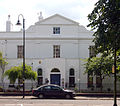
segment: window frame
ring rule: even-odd
[[[23,58],[23,45],[17,45],[17,58]]]
[[[88,87],[89,88],[93,87],[93,73],[88,73],[88,85],[87,83]]]
[[[69,76],[74,76],[75,74],[75,70],[72,68],[70,68],[69,72]]]
[[[96,57],[95,51],[95,47],[96,46],[92,45],[90,46],[89,47],[89,56],[90,58],[95,57]]]
[[[43,75],[43,71],[40,67],[37,71],[38,76],[42,76]]]
[[[69,69],[69,87],[75,87],[75,71],[74,68],[71,68]],[[72,70],[72,72],[71,71]],[[71,73],[72,73],[72,74]]]
[[[53,34],[60,34],[60,27],[53,27]]]
[[[54,91],[60,91],[63,90],[59,87],[55,86],[51,86],[51,89]]]
[[[96,88],[101,88],[102,86],[101,73],[99,72],[97,73],[96,74]]]
[[[43,83],[43,72],[42,68],[38,68],[37,73],[37,82],[38,86],[42,85]],[[39,70],[41,70],[41,74],[39,74]]]
[[[53,45],[53,58],[60,58],[60,45]]]

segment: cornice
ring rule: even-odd
[[[29,40],[93,40],[93,37],[27,37],[24,39]],[[22,36],[20,37],[0,37],[0,40],[22,40]]]

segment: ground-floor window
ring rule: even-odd
[[[69,77],[69,87],[75,87],[75,77]]]
[[[96,86],[97,88],[101,88],[102,87],[102,83],[101,78],[100,76],[96,76]]]
[[[43,83],[43,77],[38,77],[38,86],[42,85]]]
[[[92,73],[88,73],[88,88],[91,87],[93,87],[93,74]]]
[[[43,76],[43,72],[41,68],[40,67],[37,71],[38,76],[37,81],[38,79],[38,86],[39,86],[43,84],[43,78],[42,74]]]
[[[102,86],[101,73],[100,71],[97,71],[96,76],[96,88],[101,88]]]
[[[69,71],[69,87],[75,87],[75,72],[73,68],[72,67]]]

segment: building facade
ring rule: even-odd
[[[25,60],[26,64],[32,66],[33,70],[37,72],[38,76],[37,80],[35,82],[27,81],[24,83],[34,83],[39,86],[45,83],[56,84],[61,86],[65,88],[76,88],[81,91],[82,90],[88,90],[90,89],[88,85],[90,81],[87,74],[84,74],[85,69],[84,68],[84,64],[83,59],[88,58],[90,55],[90,48],[95,44],[92,42],[93,38],[92,36],[93,32],[87,30],[85,27],[74,21],[58,14],[49,17],[45,19],[43,19],[42,15],[39,17],[39,21],[32,25],[25,31],[26,33]],[[0,32],[0,51],[2,51],[3,55],[7,60],[8,61],[8,65],[6,66],[6,70],[12,67],[12,66],[16,66],[22,64],[23,49],[22,31],[16,32],[11,32],[9,27],[8,30],[5,32]],[[112,78],[109,78],[104,81],[105,84],[109,82],[110,79],[112,82]],[[7,78],[3,78],[5,83],[9,83],[9,81]],[[96,84],[96,78],[97,80],[96,76],[92,81],[92,83]],[[110,86],[106,86],[105,89],[109,88],[113,89],[114,88]]]

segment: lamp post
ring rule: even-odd
[[[117,96],[116,83],[117,80],[116,75],[116,37],[115,35],[115,39],[114,50],[114,105],[112,106],[117,106]]]
[[[23,15],[21,14],[18,15],[18,20],[16,25],[21,25],[19,18],[21,15],[23,19],[23,71],[22,75],[23,85],[23,99],[25,96],[25,84],[24,79],[25,81],[25,75],[24,77],[25,73],[25,20]]]

